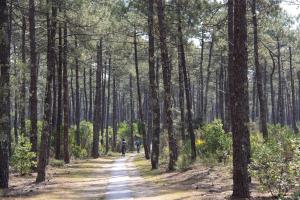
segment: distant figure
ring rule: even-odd
[[[136,146],[137,153],[141,152],[140,151],[140,146],[141,144],[139,140],[136,140],[135,144]]]
[[[121,146],[122,156],[125,156],[126,150],[126,142],[124,138],[122,138],[122,142]]]

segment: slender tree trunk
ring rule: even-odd
[[[191,160],[194,161],[196,160],[196,153],[195,140],[195,136],[192,121],[193,123],[192,114],[192,109],[191,92],[191,88],[187,70],[186,66],[185,55],[183,40],[183,37],[181,23],[181,4],[180,0],[177,0],[177,12],[178,22],[177,26],[178,30],[178,44],[179,64],[181,67],[178,68],[182,68],[183,75],[185,88],[186,102],[187,109],[188,123],[188,130],[190,138],[191,146]]]
[[[142,100],[140,88],[139,68],[138,64],[137,45],[137,34],[135,29],[134,36],[134,52],[136,76],[137,84],[138,107],[140,120],[140,128],[141,134],[143,138],[143,144],[144,148],[145,156],[146,159],[150,159],[150,154],[148,145],[147,140],[147,135],[145,125],[143,108],[142,107]]]
[[[170,64],[168,49],[166,41],[167,36],[165,20],[164,11],[163,0],[157,0],[157,8],[158,22],[159,36],[161,53],[162,69],[163,73],[164,91],[164,107],[166,122],[165,124],[167,129],[169,146],[169,160],[168,169],[170,170],[174,170],[175,168],[175,163],[177,160],[178,155],[177,152],[177,143],[174,132],[173,128],[172,111],[171,88],[171,62]]]
[[[86,73],[86,69],[84,68],[83,76],[84,80],[84,85],[83,83],[84,89],[84,104],[85,108],[84,117],[85,120],[88,120],[88,103],[87,90],[87,86]]]
[[[272,123],[275,124],[276,124],[277,121],[276,116],[275,98],[275,95],[273,83],[273,79],[275,71],[276,66],[274,57],[271,52],[269,52],[272,59],[273,65],[272,72],[270,74],[270,82],[271,98],[272,114]]]
[[[152,119],[153,125],[152,132],[153,130],[152,137],[152,144],[151,161],[152,169],[158,169],[159,161],[159,156],[160,134],[160,117],[159,96],[159,92],[158,88],[159,76],[158,72],[155,71],[155,51],[154,28],[154,15],[153,17],[154,9],[154,2],[153,0],[149,0],[148,3],[148,24],[149,46],[148,48],[149,52],[148,58],[149,66],[149,74],[150,96],[150,106],[152,113]],[[159,69],[159,67],[156,68]]]
[[[134,113],[133,96],[133,89],[132,78],[132,74],[130,74],[129,77],[129,81],[130,97],[130,150],[133,151],[134,149],[134,135],[133,130],[134,126],[133,128]]]
[[[93,113],[92,115],[93,107],[93,94],[92,79],[92,67],[90,67],[89,72],[89,112],[88,117],[89,121],[92,121],[93,119]],[[101,78],[100,80],[100,88],[101,86]]]
[[[212,39],[210,48],[209,53],[209,59],[207,69],[206,86],[205,86],[204,103],[203,114],[204,118],[203,116],[204,119],[202,120],[206,121],[207,119],[207,113],[208,99],[208,95],[209,87],[211,72],[210,67],[211,69],[211,63],[213,51],[214,43],[214,36],[212,32]]]
[[[26,71],[27,67],[26,58],[26,41],[25,43],[26,37],[26,19],[24,15],[22,18],[22,43],[21,47],[22,53],[22,63],[23,65],[21,71],[21,79],[20,98],[20,115],[21,133],[25,135],[26,135],[26,126],[25,122],[26,114]]]
[[[224,86],[225,85],[224,82],[224,58],[222,54],[221,55],[221,62],[220,66],[219,81],[219,92],[218,90],[219,97],[219,111],[220,117],[222,121],[223,126],[225,126],[225,122],[224,105],[224,95],[225,91]]]
[[[102,99],[101,101],[102,105],[101,114],[102,112],[101,121],[101,144],[104,145],[104,127],[106,108],[105,110],[106,102],[105,98],[106,94],[105,92],[106,90],[106,79],[107,69],[107,65],[105,61],[104,66],[104,74],[102,74]]]
[[[292,100],[292,126],[295,133],[298,133],[299,131],[296,124],[296,109],[295,94],[295,90],[293,74],[292,59],[292,52],[291,47],[289,47],[290,61],[290,72],[291,84]]]
[[[109,58],[108,70],[108,74],[107,91],[107,102],[106,109],[107,107],[106,118],[106,146],[105,144],[106,148],[106,154],[108,153],[109,149],[109,136],[108,132],[109,124],[109,120],[110,104],[110,91],[111,69],[111,58]]]
[[[278,115],[279,119],[278,122],[283,126],[285,121],[284,114],[284,99],[282,91],[282,80],[281,63],[281,55],[280,46],[279,37],[277,37],[277,48],[278,54],[277,52],[278,64],[278,77],[279,81],[278,86]]]
[[[51,122],[52,112],[51,106],[52,104],[52,93],[51,88],[53,79],[53,75],[55,64],[55,46],[56,24],[57,4],[57,0],[52,0],[52,13],[49,40],[48,48],[49,48],[47,71],[47,78],[45,98],[44,109],[43,123],[43,127],[40,146],[38,163],[37,170],[38,174],[37,175],[36,182],[39,183],[45,181],[46,171],[46,166],[49,155],[48,156],[49,149],[48,151],[49,145],[49,141],[51,133],[52,121]]]
[[[117,135],[117,94],[116,83],[116,79],[115,68],[113,71],[113,106],[112,121],[113,131],[113,135],[112,150],[115,151],[116,151]]]
[[[63,103],[62,100],[62,95],[63,85],[62,81],[63,77],[62,73],[63,63],[63,53],[62,34],[62,24],[60,21],[59,26],[59,33],[58,56],[57,75],[58,86],[58,90],[57,111],[58,109],[57,115],[57,119],[56,136],[55,155],[55,159],[60,159],[61,157],[61,135],[62,115],[62,111],[61,113]]]
[[[204,51],[204,28],[202,27],[201,41],[201,45],[200,60],[200,107],[199,111],[200,125],[203,123],[204,117],[203,113],[204,109],[204,84],[203,67]]]
[[[33,0],[29,0],[29,28],[30,50],[30,65],[31,63],[30,72],[30,89],[29,93],[30,93],[29,99],[30,107],[30,118],[31,122],[30,139],[31,145],[32,143],[31,151],[37,153],[37,85],[38,71],[37,60],[36,51],[35,30],[35,1]]]
[[[258,95],[259,100],[260,104],[260,121],[261,131],[265,140],[268,138],[267,121],[267,113],[266,109],[267,107],[266,97],[263,88],[263,76],[261,68],[259,62],[258,43],[258,33],[257,26],[256,7],[256,0],[252,0],[252,16],[253,28],[254,48],[255,69],[256,73],[256,79]]]
[[[250,158],[250,144],[248,122],[249,124],[249,112],[248,91],[247,62],[248,58],[247,49],[247,30],[246,7],[246,1],[234,0],[234,14],[233,23],[235,24],[234,31],[234,38],[233,65],[229,67],[229,85],[230,89],[231,113],[232,133],[233,141],[233,192],[232,196],[235,198],[250,198],[249,185],[248,165]],[[230,16],[228,20],[232,20]]]
[[[64,38],[63,57],[63,100],[64,120],[64,124],[63,128],[64,136],[64,161],[65,163],[69,163],[70,162],[69,151],[69,135],[68,131],[69,127],[69,102],[69,96],[68,79],[67,60],[68,53],[67,28],[67,22],[64,22]]]
[[[75,93],[76,103],[75,118],[76,126],[75,141],[77,146],[80,146],[80,107],[80,101],[79,84],[79,62],[78,57],[75,57],[75,73],[76,89]],[[77,38],[75,38],[75,48],[78,48]]]
[[[8,50],[10,46],[8,38],[8,29],[7,31],[8,23],[8,9],[6,0],[1,0],[0,3],[0,68],[1,72],[0,81],[0,128],[0,160],[1,160],[0,165],[0,189],[4,188],[8,188],[9,176],[9,137],[11,128],[10,125],[10,101],[7,99],[10,99],[10,87],[9,83],[10,79],[9,68],[10,70],[9,61],[9,54]]]
[[[99,156],[99,136],[101,121],[101,100],[100,102],[101,96],[101,86],[102,58],[102,40],[101,38],[98,46],[97,44],[97,61],[96,80],[96,90],[94,108],[94,112],[93,131],[93,138],[92,157],[94,158],[98,158]]]

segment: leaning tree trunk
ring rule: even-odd
[[[150,159],[148,143],[147,142],[147,137],[145,125],[143,108],[142,107],[142,101],[140,87],[139,68],[138,64],[137,45],[137,34],[135,29],[134,36],[134,52],[135,66],[136,74],[137,86],[138,106],[140,121],[140,129],[143,140],[143,144],[144,148],[145,156],[146,159]]]
[[[179,64],[182,69],[184,80],[185,91],[188,121],[188,130],[190,138],[191,146],[191,160],[194,161],[196,160],[196,153],[195,140],[195,136],[192,121],[193,123],[192,115],[192,111],[191,92],[191,88],[189,79],[186,66],[185,55],[183,40],[183,36],[181,24],[181,4],[180,0],[177,0],[177,12],[178,22],[177,26],[178,30],[178,44]]]
[[[9,176],[9,137],[11,128],[10,125],[10,88],[9,83],[10,79],[9,68],[10,68],[9,63],[9,54],[8,50],[10,45],[8,39],[8,34],[7,29],[8,25],[7,4],[6,0],[1,0],[0,3],[0,68],[1,72],[0,81],[0,128],[0,160],[1,160],[0,165],[0,189],[4,188],[8,188]]]
[[[154,4],[153,0],[149,0],[148,3],[148,24],[149,46],[149,53],[148,57],[149,67],[149,73],[150,95],[150,103],[152,114],[153,129],[152,138],[152,146],[151,161],[152,169],[156,169],[158,168],[159,160],[159,156],[160,134],[160,110],[159,105],[158,88],[158,84],[156,83],[155,68],[155,53],[154,28],[154,21],[153,17],[154,8]]]
[[[289,47],[290,61],[290,72],[291,84],[292,100],[292,126],[295,133],[298,133],[299,131],[296,124],[296,111],[295,94],[295,90],[293,74],[292,63],[292,52],[291,47]]]
[[[229,67],[229,81],[231,107],[232,138],[233,142],[233,198],[250,198],[249,185],[248,165],[250,158],[250,148],[249,129],[248,125],[249,121],[248,80],[247,74],[248,70],[247,65],[248,56],[247,49],[247,30],[246,7],[246,1],[234,0],[234,14],[233,23],[235,24],[234,31],[234,38],[233,65]],[[233,16],[229,16],[229,20],[231,21]]]
[[[164,107],[165,117],[166,119],[165,124],[167,129],[169,146],[169,160],[168,169],[170,170],[174,170],[175,168],[176,163],[178,155],[177,154],[177,143],[174,132],[173,127],[172,111],[171,88],[171,63],[170,63],[168,50],[167,43],[167,33],[164,13],[164,9],[163,0],[157,0],[157,8],[158,22],[159,36],[161,53],[162,69],[163,73],[164,91]]]
[[[252,15],[253,27],[254,47],[254,51],[255,67],[256,75],[257,91],[260,104],[260,124],[262,133],[265,140],[268,138],[267,121],[267,106],[266,97],[263,88],[263,77],[261,68],[259,62],[258,43],[258,33],[257,26],[256,7],[256,0],[252,0]]]
[[[35,26],[35,1],[33,0],[29,0],[29,27],[30,49],[30,65],[31,63],[30,72],[30,89],[29,93],[30,93],[29,99],[30,107],[30,119],[31,123],[30,136],[30,141],[32,145],[31,150],[33,152],[37,153],[37,83],[38,75],[37,70],[38,72],[37,59],[36,53]]]

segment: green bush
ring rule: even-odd
[[[199,155],[202,157],[206,158],[211,157],[216,158],[219,162],[224,161],[230,156],[232,143],[231,135],[225,133],[222,123],[220,120],[216,120],[211,123],[205,125],[200,131],[200,137],[201,138],[196,141],[196,149]]]
[[[37,155],[33,152],[31,152],[31,144],[29,141],[29,139],[21,135],[19,139],[19,143],[17,144],[15,148],[14,153],[12,156],[11,163],[12,167],[21,175],[25,175],[30,173],[32,168],[35,167],[37,163],[33,160],[36,156]]]
[[[269,126],[269,137],[268,141],[264,142],[260,135],[256,134],[256,135],[251,136],[252,153],[252,161],[250,165],[250,172],[253,177],[257,178],[261,185],[262,190],[270,192],[274,197],[284,197],[292,188],[299,187],[300,175],[300,154],[299,150],[300,144],[300,140],[293,134],[291,130],[285,127],[277,126]]]
[[[88,152],[89,154],[92,150],[93,134],[93,125],[91,122],[85,121],[81,121],[80,124],[80,146],[77,146],[75,140],[76,130],[76,126],[72,126],[69,130],[69,140],[71,144],[71,155],[72,155],[76,158],[84,158],[88,157]]]
[[[191,163],[192,163],[191,158],[191,148],[190,141],[188,140],[186,141],[185,141],[184,145],[181,145],[180,152],[178,159],[176,163],[178,169],[183,170],[184,170],[188,169]]]
[[[77,159],[84,159],[88,157],[88,154],[86,149],[82,148],[79,146],[73,145],[72,148],[71,154]]]

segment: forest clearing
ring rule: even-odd
[[[139,199],[177,200],[192,199],[214,200],[223,199],[259,199],[300,200],[300,194],[300,0],[16,0],[0,0],[0,199],[71,199]]]

